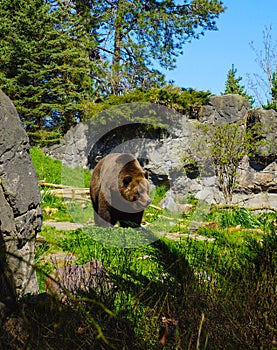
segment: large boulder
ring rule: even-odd
[[[249,108],[249,103],[246,99],[239,95],[233,94],[226,94],[228,95],[216,96],[212,96],[207,106],[202,107],[199,116],[199,121],[205,123],[215,124],[220,123],[227,123],[229,124],[234,123],[241,122],[246,115]]]
[[[273,110],[265,110],[259,109],[249,111],[247,117],[247,124],[248,128],[252,128],[257,138],[261,140],[259,147],[255,150],[251,160],[251,166],[257,170],[261,170],[276,160],[277,150],[277,112]]]
[[[237,186],[234,192],[233,199],[234,203],[248,207],[254,208],[263,207],[273,208],[277,209],[277,165],[276,161],[271,162],[271,163],[262,169],[258,170],[252,167],[252,163],[246,155],[242,161],[239,168],[238,173],[237,182]],[[275,157],[276,160],[276,154]]]
[[[9,298],[13,298],[20,297],[25,294],[38,292],[38,285],[35,271],[33,266],[35,249],[35,240],[37,232],[41,229],[41,222],[40,195],[37,178],[29,152],[29,143],[27,135],[22,126],[16,110],[8,97],[0,90],[0,204],[0,296],[0,301]]]

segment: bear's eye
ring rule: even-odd
[[[123,180],[123,184],[125,188],[126,187],[132,182],[132,177],[130,176],[125,176]]]

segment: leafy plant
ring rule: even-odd
[[[246,130],[244,125],[235,123],[230,124],[226,123],[219,123],[215,125],[207,124],[196,125],[194,136],[192,143],[192,150],[184,150],[184,154],[182,158],[185,168],[190,167],[196,169],[199,174],[206,175],[214,169],[218,182],[226,203],[232,204],[233,193],[237,185],[238,168],[242,160],[246,156],[251,156],[263,141],[259,137],[259,126],[256,125]]]
[[[209,220],[217,222],[221,228],[231,227],[254,228],[258,228],[262,226],[261,222],[257,216],[256,216],[250,211],[245,208],[239,208],[233,207],[220,209],[216,207],[212,209],[207,218]]]
[[[243,157],[249,153],[249,145],[248,136],[242,128],[237,124],[220,124],[213,127],[208,127],[209,130],[206,130],[208,136],[207,145],[215,167],[215,171],[221,189],[227,204],[232,203],[232,194],[237,184],[236,179],[238,167]]]

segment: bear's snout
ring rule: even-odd
[[[149,196],[148,198],[140,198],[135,201],[135,205],[136,204],[138,209],[142,208],[143,209],[147,208],[150,204],[151,204],[152,200]]]

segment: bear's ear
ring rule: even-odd
[[[132,176],[128,175],[123,178],[123,183],[124,187],[126,187],[130,184],[132,180]]]
[[[148,171],[146,171],[145,170],[144,175],[147,180],[149,178],[149,174]]]
[[[130,154],[126,153],[123,153],[121,154],[117,157],[116,162],[120,164],[124,164],[124,165],[132,161],[134,161],[134,157]]]

